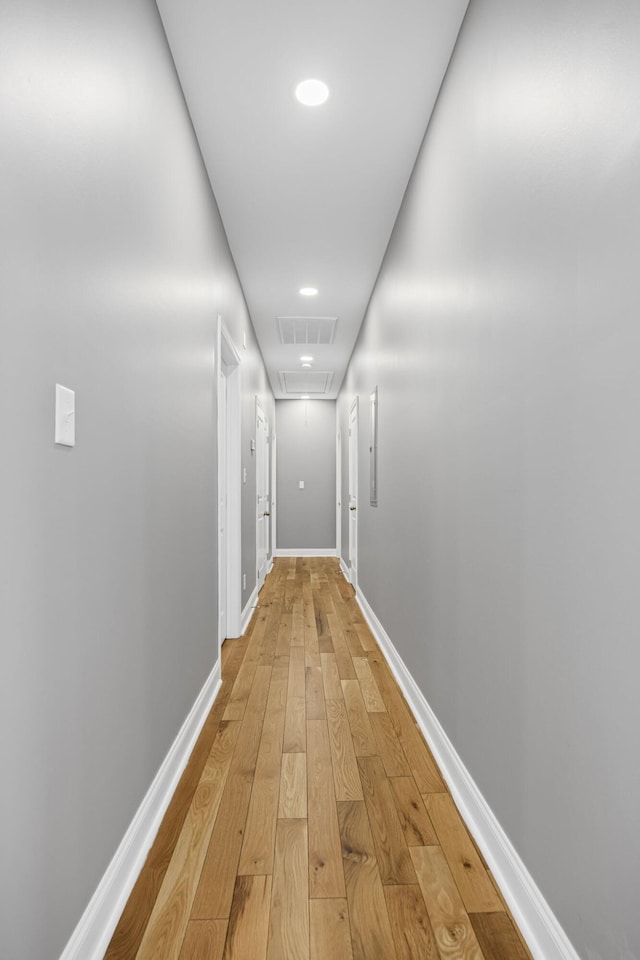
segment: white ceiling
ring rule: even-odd
[[[313,371],[333,374],[324,398],[337,396],[422,139],[469,0],[234,0],[157,0],[182,86],[223,221],[275,396],[300,396],[283,390],[288,381],[300,389],[300,376],[279,377],[279,372],[300,373],[300,354],[314,356]],[[306,348],[279,343],[278,316],[338,317],[334,343]],[[327,82],[331,97],[322,107],[303,108],[292,94],[297,83],[311,76]],[[304,285],[318,287],[318,297],[304,298],[297,291]]]

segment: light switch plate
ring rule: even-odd
[[[55,404],[55,443],[67,446],[75,446],[75,391],[60,385],[56,383]]]
[[[305,484],[304,480],[300,480],[299,483],[299,489],[304,489],[304,484]]]

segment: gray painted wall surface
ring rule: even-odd
[[[308,549],[323,548],[336,550],[336,402],[327,400],[275,400],[277,445],[276,456],[277,525],[276,544],[279,549]],[[305,481],[304,490],[299,489],[299,480]]]
[[[640,564],[640,341],[638,267],[640,244],[640,8],[634,0],[586,2],[471,0],[469,11],[389,247],[339,403],[346,462],[346,417],[351,396],[361,395],[359,550],[360,586],[566,931],[584,960],[628,960],[640,957],[640,917],[637,907],[640,854],[640,696],[640,607],[637,601]],[[379,385],[379,508],[369,508],[367,493],[368,394]]]
[[[0,400],[5,415],[0,476],[0,633],[2,645],[0,704],[2,870],[4,880],[0,908],[0,955],[15,960],[52,960],[63,949],[216,659],[216,409],[213,377],[216,315],[221,311],[240,349],[244,327],[249,338],[243,356],[243,382],[252,395],[268,388],[216,207],[191,128],[155,4],[150,1],[4,0],[0,8],[0,272]],[[53,400],[56,381],[77,391],[77,445],[73,450],[53,446]]]

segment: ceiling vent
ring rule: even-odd
[[[303,394],[316,395],[325,394],[330,388],[333,377],[333,372],[321,371],[279,371],[281,389],[288,394]]]
[[[337,321],[337,317],[309,317],[281,316],[276,318],[281,343],[287,345],[308,345],[329,344],[333,343]]]

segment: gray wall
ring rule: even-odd
[[[640,245],[640,8],[635,0],[600,2],[472,0],[389,248],[339,402],[343,438],[350,397],[361,395],[359,584],[565,930],[584,960],[640,958],[640,921],[637,907],[640,854],[640,696],[640,607],[637,600],[640,565],[640,343],[638,264]],[[368,394],[379,385],[379,508],[369,508],[367,493]]]
[[[324,548],[335,551],[336,542],[336,402],[331,400],[276,400],[276,432],[277,438],[276,461],[277,520],[276,545],[278,549],[307,549]],[[304,480],[305,489],[299,490],[299,480]]]
[[[5,415],[0,476],[0,638],[1,841],[0,954],[13,960],[52,960],[64,947],[216,659],[216,411],[213,374],[216,314],[221,311],[239,347],[247,329],[242,382],[252,395],[268,389],[227,245],[153,0],[4,0],[0,8],[0,299],[0,400]],[[77,391],[77,446],[72,450],[53,445],[53,400],[56,381]]]

